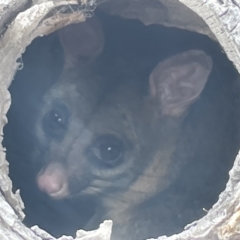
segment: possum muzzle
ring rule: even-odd
[[[65,170],[61,164],[56,163],[52,163],[49,165],[44,169],[40,171],[37,177],[37,182],[39,189],[47,194],[54,199],[61,199],[66,197],[69,195],[68,184],[68,178]]]

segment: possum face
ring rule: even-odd
[[[95,24],[95,20],[91,20],[76,26],[77,32],[74,28],[74,33],[81,33],[74,36],[79,38],[88,34],[96,35],[94,39],[99,43],[85,41],[80,38],[81,45],[77,45],[75,51],[72,50],[71,35],[67,35],[65,29],[59,34],[65,52],[66,62],[61,78],[45,95],[39,119],[36,125],[36,133],[39,143],[38,147],[35,152],[35,158],[39,172],[37,176],[37,182],[40,189],[55,199],[78,195],[97,195],[103,198],[107,196],[125,193],[127,188],[133,192],[140,191],[156,192],[166,187],[167,183],[164,179],[167,175],[168,169],[172,161],[171,155],[174,150],[174,145],[180,125],[180,121],[191,104],[198,98],[204,87],[212,68],[212,61],[204,52],[193,50],[177,55],[159,63],[153,70],[148,79],[142,79],[140,75],[133,79],[114,79],[115,70],[107,66],[104,72],[97,70],[96,65],[103,60],[96,60],[103,49],[104,41],[99,24]],[[145,97],[140,90],[142,81],[147,82],[149,95]],[[92,52],[88,54],[87,50],[92,48],[83,44],[92,44],[97,47],[96,57]]]
[[[74,80],[74,83],[59,83],[51,89],[44,99],[44,106],[42,110],[37,129],[37,133],[41,148],[38,149],[41,163],[44,169],[39,173],[38,181],[39,187],[53,197],[63,197],[68,195],[70,190],[71,194],[79,193],[86,194],[92,194],[100,192],[106,188],[122,188],[127,184],[126,180],[131,180],[135,176],[127,169],[131,169],[136,158],[139,158],[141,143],[137,144],[139,139],[143,139],[141,135],[144,130],[136,132],[135,126],[139,123],[133,118],[134,112],[140,111],[141,99],[136,99],[134,104],[129,104],[128,100],[132,99],[132,94],[129,88],[122,94],[123,89],[114,87],[105,91],[103,87],[99,82],[94,86],[95,79],[89,79],[81,76],[80,79]],[[65,187],[59,192],[54,188],[60,188],[60,180]],[[56,171],[60,172],[52,179],[51,171]]]

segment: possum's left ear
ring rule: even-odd
[[[150,91],[151,97],[155,99],[159,103],[162,115],[179,116],[183,114],[187,109],[199,96],[204,88],[212,69],[212,60],[205,52],[198,50],[191,50],[174,56],[164,61],[159,63],[154,69],[151,74],[149,79]]]
[[[87,21],[76,24],[72,24],[67,26],[62,29],[60,29],[58,33],[60,38],[60,41],[63,47],[65,55],[66,62],[68,61],[72,63],[72,64],[85,63],[92,61],[103,51],[105,41],[103,32],[101,24],[97,18],[98,17],[92,17],[85,20]]]

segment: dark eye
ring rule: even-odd
[[[90,149],[90,155],[91,159],[97,160],[99,164],[100,163],[106,164],[110,166],[113,166],[117,164],[123,159],[124,149],[123,142],[118,138],[114,136],[110,135],[103,135],[105,136],[100,136],[93,144]]]
[[[64,105],[54,105],[52,109],[44,116],[43,121],[43,128],[46,134],[51,137],[53,138],[58,137],[65,132],[66,128],[67,129],[69,117],[69,112],[66,106]]]

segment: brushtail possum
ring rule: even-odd
[[[119,61],[111,55],[105,54],[105,41],[101,26],[96,18],[92,18],[83,23],[72,25],[61,30],[59,34],[65,55],[65,65],[60,78],[45,95],[36,126],[36,133],[38,140],[38,146],[34,154],[34,160],[39,171],[36,180],[39,188],[55,200],[70,197],[92,196],[95,200],[96,206],[95,214],[88,222],[86,229],[92,229],[98,226],[104,219],[113,219],[113,229],[112,236],[113,240],[127,239],[131,240],[146,239],[179,230],[186,222],[178,218],[180,206],[184,205],[184,201],[178,203],[165,198],[163,193],[167,193],[167,189],[171,188],[179,175],[181,167],[196,161],[210,164],[215,159],[226,157],[226,149],[224,141],[217,149],[215,140],[220,137],[228,139],[226,132],[228,128],[225,123],[230,114],[224,110],[224,101],[219,101],[218,97],[212,98],[213,94],[208,92],[201,96],[205,86],[208,82],[213,68],[213,60],[202,50],[189,50],[169,57],[156,64],[148,75],[142,73],[140,68],[132,67],[132,60],[126,59]],[[211,117],[209,112],[201,109],[213,109],[214,104],[219,104]],[[189,143],[188,147],[183,147],[181,140]],[[188,132],[192,137],[185,137],[184,131]],[[216,121],[223,124],[219,127],[215,127]],[[199,117],[198,113],[205,113],[205,116]],[[198,132],[197,141],[193,140]],[[195,121],[195,125],[191,123],[191,119]],[[209,153],[204,153],[206,148]]]

